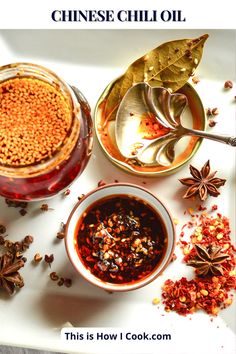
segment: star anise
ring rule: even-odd
[[[217,178],[214,177],[217,171],[210,173],[210,164],[209,159],[204,165],[201,170],[199,170],[191,165],[190,166],[190,172],[193,178],[184,178],[179,180],[182,184],[188,186],[187,192],[184,194],[183,198],[187,199],[195,195],[199,195],[200,199],[204,202],[207,198],[208,194],[212,196],[217,197],[220,193],[218,190],[218,188],[224,185],[226,181],[225,179]]]
[[[24,286],[24,282],[22,277],[19,273],[18,270],[24,266],[24,261],[21,259],[16,259],[13,255],[9,253],[6,253],[0,257],[0,288],[1,288],[5,289],[8,293],[10,295],[14,293],[15,287],[20,287],[20,288]]]
[[[197,269],[197,274],[200,275],[204,276],[209,275],[223,275],[223,268],[221,264],[222,263],[228,258],[227,254],[221,252],[221,247],[215,246],[210,245],[206,247],[201,246],[196,244],[195,246],[196,252],[196,256],[187,263],[188,266],[191,266]]]

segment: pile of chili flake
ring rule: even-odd
[[[221,214],[214,215],[210,215],[204,210],[201,215],[192,215],[192,220],[183,226],[179,242],[184,254],[183,260],[186,264],[195,268],[195,278],[188,280],[184,277],[176,281],[166,280],[162,289],[163,302],[167,312],[174,311],[181,315],[185,315],[193,313],[199,309],[201,309],[211,315],[217,315],[220,310],[225,308],[233,302],[232,290],[236,290],[236,260],[235,256],[236,248],[231,244],[229,219]],[[193,229],[189,242],[183,241],[184,233],[184,228]],[[211,210],[217,210],[216,205]]]

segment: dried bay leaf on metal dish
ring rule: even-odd
[[[135,84],[141,82],[146,82],[153,87],[163,87],[171,89],[174,92],[184,86],[200,62],[202,55],[204,44],[209,34],[205,34],[195,39],[186,39],[176,40],[164,43],[158,47],[150,51],[130,65],[124,75],[114,82],[106,98],[106,103],[104,112],[106,121],[115,119],[117,109],[127,90]]]

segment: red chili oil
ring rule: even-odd
[[[80,132],[77,141],[76,141],[73,149],[68,157],[54,168],[49,170],[47,169],[40,175],[33,177],[25,176],[27,177],[18,177],[14,178],[6,176],[0,175],[0,195],[8,199],[14,200],[27,201],[44,199],[55,195],[64,190],[82,173],[86,166],[91,155],[92,129],[92,122],[89,110],[86,104],[80,97],[77,97],[81,107],[81,114],[82,118],[80,122]]]
[[[166,251],[167,245],[167,233],[163,222],[160,216],[152,207],[142,200],[132,196],[122,195],[115,195],[101,199],[88,208],[78,222],[75,234],[78,254],[87,269],[94,275],[105,282],[121,284],[138,281],[148,276],[160,263]]]
[[[156,117],[153,113],[149,112],[142,115],[139,128],[139,134],[141,134],[143,139],[146,139],[151,140],[165,135],[169,133],[170,129],[163,126],[157,121]]]

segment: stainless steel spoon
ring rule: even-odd
[[[142,163],[150,165],[161,165],[168,166],[173,163],[175,156],[175,144],[184,136],[196,136],[213,140],[224,143],[229,145],[236,146],[236,137],[232,137],[213,134],[202,131],[186,128],[181,123],[181,115],[188,103],[185,95],[178,93],[171,94],[167,89],[160,87],[153,88],[146,83],[139,83],[129,89],[122,100],[118,109],[116,117],[115,133],[117,145],[123,157],[136,159]],[[157,122],[169,130],[166,134],[152,140],[144,138],[139,129],[143,116],[149,112],[153,114]]]

